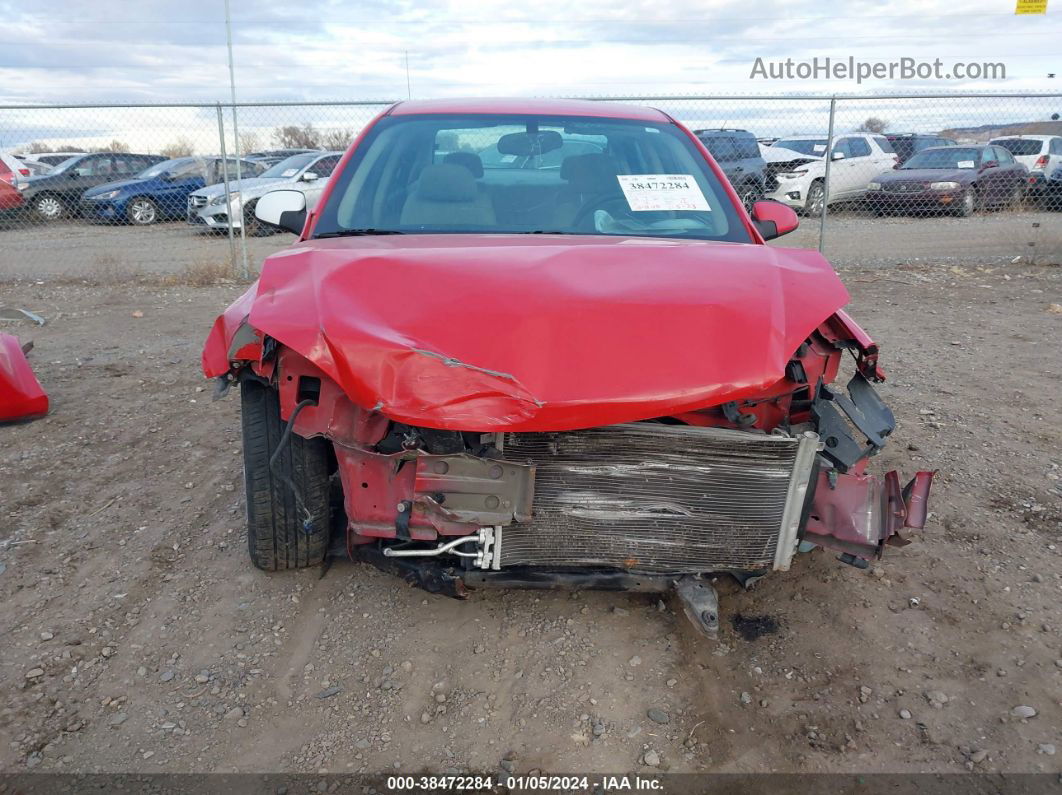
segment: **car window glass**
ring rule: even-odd
[[[725,162],[739,159],[736,151],[733,138],[726,136],[706,136],[702,140],[715,160],[719,162]]]
[[[1055,138],[1051,140],[1050,150],[1050,154],[1057,154],[1062,155],[1062,138]]]
[[[314,229],[315,237],[366,228],[402,231],[407,234],[434,233],[512,234],[537,232],[748,241],[748,232],[718,179],[684,132],[674,124],[598,118],[476,114],[447,116],[427,114],[390,117],[377,123],[340,175]],[[560,164],[553,154],[561,150]]]
[[[129,174],[136,173],[143,169],[143,162],[138,158],[134,158],[119,155],[112,158],[110,169],[110,173],[115,174]]]
[[[310,170],[315,173],[320,177],[326,177],[330,175],[341,158],[341,155],[334,155],[322,158],[310,166]]]
[[[999,161],[1001,165],[1010,165],[1016,162],[1013,157],[1010,151],[1009,151],[1004,147],[994,147]]]
[[[883,136],[874,136],[874,140],[883,152],[889,154],[895,153],[895,151],[888,139]]]
[[[849,141],[850,157],[863,157],[871,155],[871,149],[869,143],[863,138],[850,138]]]
[[[759,148],[755,138],[750,135],[748,136],[740,136],[733,139],[736,152],[739,159],[743,159],[756,158],[760,157]]]
[[[843,153],[846,159],[852,156],[851,143],[851,139],[847,138],[841,138],[834,143],[833,154]]]

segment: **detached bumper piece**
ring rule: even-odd
[[[847,395],[823,385],[811,408],[823,441],[822,457],[833,467],[818,473],[814,487],[814,496],[802,540],[842,552],[845,560],[857,564],[881,556],[885,544],[902,545],[908,543],[901,533],[906,529],[923,529],[928,513],[928,499],[934,472],[920,471],[902,488],[896,470],[877,477],[863,472],[867,459],[879,451],[895,427],[894,417],[865,377],[857,373],[849,383]]]
[[[38,382],[26,357],[26,353],[32,348],[32,343],[28,343],[24,346],[20,345],[18,338],[12,335],[0,333],[0,423],[38,418],[47,414],[49,407],[48,397]]]

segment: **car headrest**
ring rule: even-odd
[[[455,151],[447,154],[443,159],[442,163],[458,165],[465,168],[477,179],[483,177],[484,173],[484,168],[480,156],[472,152],[460,151]]]
[[[416,197],[429,201],[442,202],[464,202],[473,201],[477,196],[477,187],[473,175],[467,168],[451,163],[440,163],[424,167],[419,177]]]
[[[604,190],[610,190],[617,187],[617,182],[615,178],[619,172],[618,164],[611,156],[600,153],[591,153],[571,156],[564,159],[561,164],[560,175],[562,179],[568,182],[577,189]]]

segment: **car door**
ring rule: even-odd
[[[996,151],[1000,166],[1001,178],[1001,201],[1009,201],[1014,195],[1015,188],[1023,189],[1028,172],[1024,164],[1018,162],[1009,150],[1001,146],[993,147]]]
[[[187,198],[190,193],[206,186],[206,175],[212,162],[198,158],[195,162],[181,164],[174,172],[161,174],[156,183],[157,203],[165,216],[174,217],[182,215],[187,205]]]
[[[978,180],[983,202],[987,204],[994,204],[1000,202],[1007,192],[1007,185],[1008,179],[1000,165],[1000,161],[997,147],[991,146],[985,146],[982,151],[980,166],[980,174]]]
[[[86,190],[113,180],[113,172],[112,157],[109,153],[100,153],[87,156],[78,161],[67,173],[67,179],[60,189],[65,194],[69,200],[76,201]]]
[[[300,177],[299,188],[305,195],[307,209],[312,209],[316,205],[331,174],[343,155],[336,154],[322,157],[311,163]],[[310,181],[306,180],[306,174],[315,174],[317,178]]]
[[[857,186],[858,179],[854,169],[859,166],[852,154],[852,137],[843,137],[835,141],[831,153],[830,176],[828,189],[830,201],[844,200],[853,197],[861,186]]]

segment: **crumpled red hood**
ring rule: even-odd
[[[266,259],[259,282],[216,323],[203,356],[208,377],[227,372],[230,337],[249,310],[249,324],[300,354],[329,374],[357,404],[413,425],[462,430],[561,430],[605,425],[674,414],[755,395],[783,377],[785,364],[811,331],[849,300],[847,292],[828,263],[815,251],[712,242],[564,236],[497,236],[413,235],[306,241]]]

